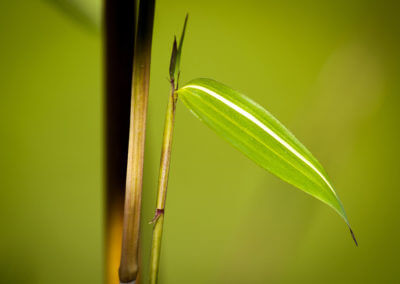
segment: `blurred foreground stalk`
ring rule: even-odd
[[[104,25],[105,75],[105,101],[104,105],[105,119],[105,142],[106,146],[105,161],[105,276],[105,284],[119,284],[118,270],[121,254],[122,226],[125,184],[126,178],[126,167],[129,133],[129,125],[133,58],[135,37],[136,13],[136,1],[120,1],[106,0],[104,8]]]
[[[137,278],[139,267],[139,241],[141,204],[143,173],[144,150],[145,142],[146,119],[150,74],[150,67],[152,36],[155,4],[155,0],[141,0],[139,6],[138,26],[135,44],[133,68],[131,105],[129,136],[129,141],[127,167],[123,227],[121,258],[119,273],[120,283],[135,283]]]

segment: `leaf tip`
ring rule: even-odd
[[[351,228],[349,225],[349,227],[350,233],[354,242],[357,247],[358,247],[358,243],[354,233]]]
[[[185,28],[186,26],[186,24],[188,20],[189,14],[187,11],[185,18],[184,25]]]

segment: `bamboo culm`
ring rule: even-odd
[[[119,272],[120,283],[135,283],[138,275],[139,267],[139,245],[140,223],[143,169],[146,121],[148,96],[150,76],[150,63],[155,4],[155,0],[141,0],[139,6],[139,12],[137,33],[136,37],[134,55],[132,87],[129,142],[127,168],[124,213],[122,239],[121,258]]]

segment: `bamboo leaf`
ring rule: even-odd
[[[278,177],[322,201],[334,209],[345,221],[350,226],[344,208],[325,170],[309,151],[299,142],[291,132],[266,110],[244,95],[216,81],[209,79],[195,79],[184,86],[177,91],[179,97],[193,114],[260,166]],[[350,229],[355,242],[354,235]]]
[[[186,29],[188,18],[188,14],[186,14],[186,15],[181,35],[179,42],[179,45],[173,47],[177,50],[173,50],[170,65],[170,78],[174,80],[176,88],[178,88],[180,72],[180,66],[181,56],[184,38],[185,36]],[[176,42],[173,44],[176,45]]]
[[[175,71],[176,65],[177,53],[178,51],[176,37],[174,39],[173,46],[171,54],[170,64],[169,71],[170,76],[170,80],[174,80]]]
[[[180,68],[180,66],[181,55],[182,51],[183,43],[185,35],[188,18],[188,14],[186,14],[186,15],[183,28],[182,31],[178,48],[176,59],[176,68],[175,72],[177,73],[175,75],[178,81],[179,78]]]

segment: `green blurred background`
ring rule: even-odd
[[[182,61],[182,82],[198,77],[211,77],[244,92],[267,108],[296,134],[327,169],[346,208],[361,246],[355,248],[344,222],[328,207],[262,170],[204,126],[180,104],[178,106],[159,283],[400,283],[398,268],[400,228],[399,184],[395,179],[400,170],[398,144],[399,133],[400,51],[400,10],[395,1],[214,1],[157,0],[156,8],[147,133],[143,211],[143,276],[147,275],[151,227],[147,222],[153,215],[163,122],[169,87],[167,76],[170,50],[174,32],[179,34],[186,11],[190,14]],[[101,30],[101,1],[56,1],[18,0],[0,2],[0,283],[101,283],[103,279],[103,205],[104,199],[103,152],[103,34]]]

